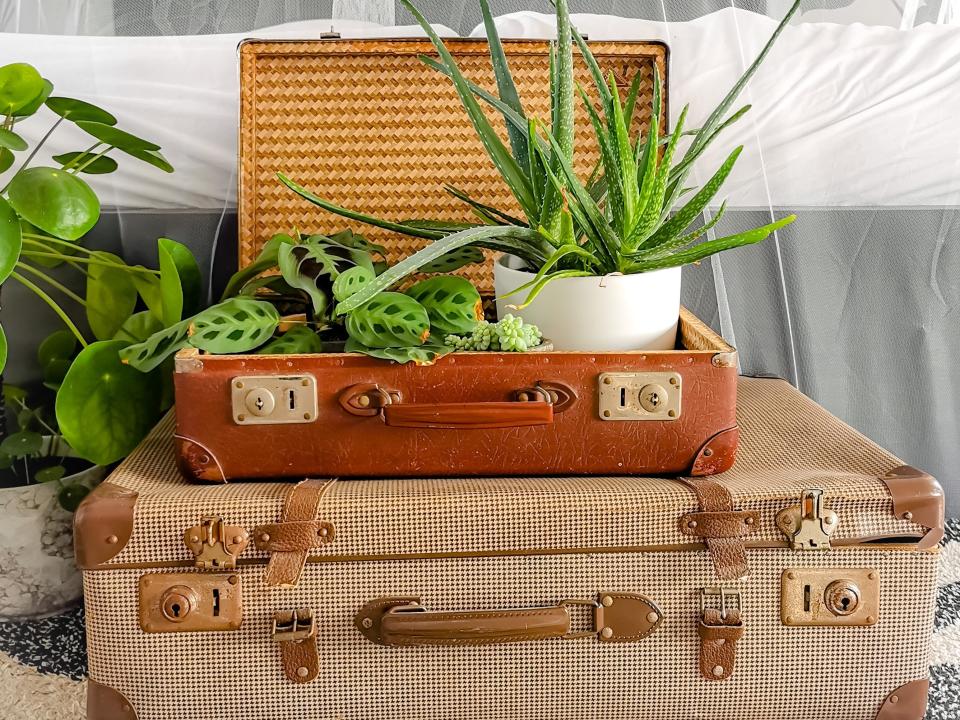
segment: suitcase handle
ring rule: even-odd
[[[658,628],[663,616],[659,609],[647,598],[633,593],[600,593],[596,600],[564,600],[554,606],[501,610],[436,612],[427,610],[416,598],[383,598],[371,601],[362,607],[355,618],[355,625],[367,639],[378,644],[392,646],[458,645],[484,645],[542,640],[558,638],[569,639],[593,637],[603,642],[629,642],[644,638]],[[573,630],[572,608],[578,608],[588,616],[575,624],[584,630]]]

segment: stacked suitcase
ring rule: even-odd
[[[177,358],[177,408],[77,511],[77,558],[84,571],[89,657],[88,720],[249,720],[427,718],[798,720],[920,720],[926,707],[927,649],[933,621],[937,545],[943,533],[943,495],[936,481],[873,444],[780,380],[737,378],[735,350],[685,311],[674,352],[651,353],[454,354],[425,369],[342,355],[220,357],[190,354]],[[456,102],[441,80],[415,60],[430,45],[416,41],[249,43],[242,47],[241,262],[253,259],[259,242],[293,224],[324,223],[270,181],[275,171],[299,172],[306,185],[348,186],[343,203],[386,215],[454,213],[414,171],[441,147],[458,147],[471,133],[454,122]],[[344,144],[365,130],[349,117],[414,102],[405,92],[449,113],[448,135],[418,144],[399,136],[380,167],[358,168]],[[626,78],[667,64],[660,44],[598,44],[596,55]],[[544,78],[546,45],[520,42],[508,45],[517,78]],[[469,192],[497,192],[471,146],[453,159]],[[252,423],[245,402],[251,392],[274,392],[287,415]],[[486,46],[466,41],[451,44],[459,58],[481,76]],[[405,189],[389,197],[379,190],[388,167]],[[389,204],[422,196],[418,214]],[[336,103],[342,123],[319,111]]]

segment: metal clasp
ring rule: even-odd
[[[271,638],[277,642],[300,642],[316,636],[316,621],[312,612],[308,609],[296,609],[285,612],[280,612],[275,615],[272,623]]]
[[[734,590],[729,590],[721,586],[720,587],[702,588],[700,592],[700,613],[702,617],[708,607],[719,609],[721,613],[721,618],[725,620],[729,609],[743,610],[743,603],[740,591]],[[717,606],[716,602],[710,603],[709,598],[719,598],[719,605]]]
[[[838,516],[836,512],[823,508],[823,490],[815,488],[806,490],[802,493],[800,505],[784,509],[777,515],[776,524],[791,541],[791,545],[794,550],[827,550],[831,548],[830,537],[838,526]]]
[[[218,516],[204,516],[200,524],[187,530],[184,535],[184,541],[190,551],[194,554],[196,567],[203,569],[235,569],[238,555],[242,553],[249,541],[249,534],[244,528],[237,526],[229,526],[225,524],[223,518]]]

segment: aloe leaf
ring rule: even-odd
[[[796,220],[796,215],[790,215],[782,219],[770,224],[745,232],[701,243],[689,249],[660,258],[637,262],[630,267],[631,272],[643,272],[685,265],[699,261],[708,256],[734,248],[761,242],[774,232]]]
[[[729,156],[713,176],[684,206],[649,237],[638,245],[630,245],[633,249],[642,250],[655,247],[674,238],[688,227],[701,213],[710,201],[717,193],[732,170],[744,146],[738,146]]]
[[[370,348],[349,337],[343,349],[347,352],[358,353],[379,359],[388,360],[402,364],[413,361],[416,365],[425,366],[432,365],[441,357],[453,351],[453,347],[435,342],[430,342],[417,347],[391,348]]]
[[[536,218],[536,211],[529,181],[520,166],[503,143],[487,119],[470,89],[468,84],[445,45],[421,12],[408,0],[400,0],[413,15],[430,38],[441,58],[451,72],[451,78],[470,119],[488,154],[529,219]]]
[[[536,119],[531,117],[528,121],[527,132],[528,141],[527,146],[528,155],[527,160],[527,171],[530,178],[535,197],[542,207],[545,201],[548,184],[544,167],[538,147],[539,140]]]
[[[752,105],[749,104],[742,107],[738,110],[725,121],[695,150],[688,150],[680,161],[671,170],[671,174],[674,178],[684,174],[690,167],[702,154],[709,146],[723,131],[736,123],[752,109]],[[701,130],[696,130],[683,133],[686,135],[692,135],[696,136]]]
[[[634,76],[629,89],[624,106],[624,117],[628,130],[632,127],[636,105],[638,99],[640,86],[640,82],[642,78],[641,73],[637,72]]]
[[[620,171],[620,167],[613,144],[600,117],[582,86],[578,85],[578,89],[583,104],[593,125],[595,135],[601,155],[601,161],[607,182],[606,187],[609,197],[608,207],[611,211],[616,227],[622,227],[624,219],[624,176]],[[592,184],[588,181],[588,187]]]
[[[659,127],[662,110],[662,98],[659,71],[655,66],[653,77],[653,94],[652,113],[645,142],[643,144],[643,151],[638,163],[639,186],[639,195],[637,203],[637,212],[642,216],[649,204],[658,167]],[[637,149],[641,146],[638,142]]]
[[[425,219],[418,218],[419,219],[406,220],[402,221],[403,225],[417,229],[430,230],[448,234],[473,227],[478,223],[470,223],[454,221],[448,221]]]
[[[726,213],[726,201],[724,201],[711,220],[695,230],[685,235],[680,236],[661,244],[655,247],[630,256],[638,260],[657,259],[689,245],[697,240],[715,227]]]
[[[530,305],[547,285],[554,280],[563,278],[580,277],[589,277],[594,276],[594,273],[578,270],[561,270],[541,278],[541,279],[532,286],[530,291],[522,304],[517,306],[511,306],[518,310],[522,310]]]
[[[120,350],[120,357],[123,362],[145,373],[149,372],[160,366],[166,359],[181,349],[188,346],[190,324],[193,319],[188,319],[155,333],[142,342],[128,346]]]
[[[608,79],[611,96],[611,118],[608,126],[611,149],[617,162],[617,169],[622,184],[623,206],[619,228],[623,236],[632,228],[638,211],[638,172],[633,146],[630,139],[614,74],[611,72]]]
[[[605,110],[609,112],[609,105],[611,97],[601,69],[595,57],[582,36],[575,27],[571,27],[571,33],[592,76]]]
[[[596,261],[593,255],[579,246],[573,245],[568,245],[556,250],[541,267],[532,280],[497,298],[498,299],[505,299],[536,285],[542,279],[564,258],[573,255],[577,255],[585,259],[591,263],[595,263]]]
[[[370,225],[397,232],[405,235],[429,239],[435,239],[443,237],[443,233],[434,231],[420,229],[401,223],[387,221],[347,209],[318,197],[287,177],[283,173],[278,173],[278,177],[281,182],[308,201],[328,211],[341,216]]]
[[[498,88],[500,99],[522,117],[526,116],[515,84],[509,66],[497,28],[492,16],[487,0],[480,0],[481,11],[486,32],[493,71]],[[528,155],[526,134],[519,129],[512,126],[508,121],[507,126],[508,135],[514,156],[518,163],[524,162]]]
[[[497,224],[503,224],[523,226],[525,222],[498,209],[475,200],[463,191],[453,186],[448,185],[444,188],[449,194],[462,201],[468,204],[477,211],[488,217]]]
[[[190,322],[191,332],[188,340],[189,344],[202,350],[217,354],[246,352],[263,344],[271,338],[280,321],[280,317],[275,307],[270,303],[247,298],[237,297],[213,306],[194,316]]]
[[[617,264],[616,256],[610,252],[599,232],[578,202],[567,203],[567,208],[579,229],[583,232],[590,250],[597,259],[597,265],[601,268],[616,268]],[[558,190],[558,192],[563,192],[560,179],[548,168],[548,176],[550,180]],[[606,264],[600,260],[600,255],[606,260]]]
[[[493,240],[504,241],[511,238],[518,247],[529,249],[543,238],[541,234],[528,228],[505,226],[480,226],[449,235],[432,243],[419,251],[405,258],[385,271],[359,292],[337,305],[335,312],[339,315],[351,312],[381,292],[397,283],[424,266],[451,251],[470,244],[480,244],[484,245]]]
[[[285,333],[271,340],[265,345],[257,350],[257,354],[287,355],[292,354],[309,354],[323,352],[323,344],[318,334],[305,325],[296,325]]]

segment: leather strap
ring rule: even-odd
[[[722,529],[733,523],[734,514],[733,499],[728,489],[719,482],[709,477],[680,478],[696,495],[699,502],[701,513],[690,514],[708,518],[707,529],[711,530],[711,534],[702,534],[700,524],[690,527],[688,518],[686,524],[681,524],[681,531],[703,538],[711,555],[717,577],[722,580],[732,580],[746,577],[750,573],[743,536],[720,533]],[[759,516],[746,513],[739,521],[743,527],[752,527],[751,532],[759,527]],[[745,520],[752,517],[752,524],[747,524]]]
[[[335,480],[305,480],[295,485],[288,496],[278,524],[265,526],[254,530],[254,538],[257,546],[268,550],[272,553],[264,574],[264,583],[269,587],[291,587],[296,585],[305,566],[309,550],[332,540],[333,536],[332,527],[329,523],[316,522],[322,497]],[[326,526],[327,532],[325,537],[321,532]]]
[[[700,652],[700,673],[706,679],[712,681],[728,679],[733,673],[735,661],[736,643],[742,637],[744,630],[741,617],[741,611],[737,609],[730,609],[725,612],[714,608],[705,608],[698,626],[698,633],[701,639]]]
[[[293,683],[304,684],[316,679],[319,673],[319,655],[316,638],[316,628],[310,610],[289,611],[275,614],[273,638],[281,647],[281,659],[285,674]]]

